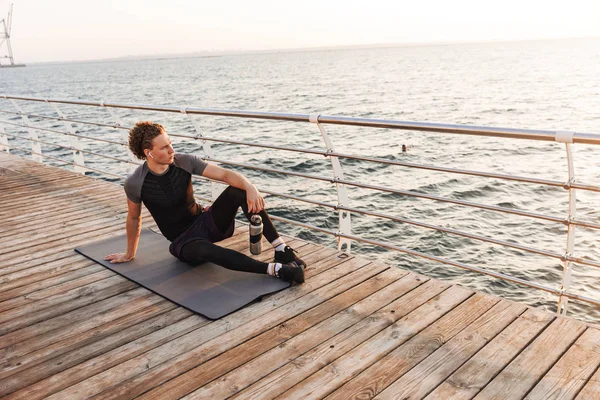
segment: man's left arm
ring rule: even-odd
[[[265,208],[265,201],[262,195],[250,181],[242,175],[236,172],[211,164],[207,164],[202,173],[202,176],[223,182],[231,186],[244,190],[246,193],[248,208],[250,213],[257,213]]]

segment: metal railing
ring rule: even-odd
[[[600,187],[575,181],[571,145],[575,143],[600,145],[600,134],[564,131],[528,130],[360,118],[321,115],[221,110],[191,107],[162,106],[53,99],[0,95],[12,103],[16,110],[0,110],[3,114],[20,116],[23,124],[0,119],[0,148],[28,151],[37,162],[46,157],[73,166],[77,172],[89,170],[120,178],[125,176],[85,166],[84,153],[132,165],[140,164],[127,149],[126,140],[122,142],[82,135],[76,132],[71,123],[120,130],[125,139],[129,128],[113,111],[118,108],[184,114],[195,128],[196,135],[174,134],[170,136],[200,141],[205,154],[204,159],[232,166],[298,177],[335,184],[338,198],[337,205],[263,189],[263,193],[332,209],[338,214],[338,230],[334,231],[281,217],[271,216],[276,220],[335,236],[338,241],[338,249],[350,253],[354,241],[384,248],[468,270],[533,288],[558,296],[558,313],[566,314],[568,298],[600,306],[600,300],[570,292],[572,263],[600,268],[600,262],[574,256],[574,231],[576,226],[599,230],[600,223],[576,219],[576,189],[600,193]],[[336,152],[332,141],[325,129],[327,124],[421,131],[558,142],[564,143],[567,156],[568,179],[561,181],[397,161],[363,155]],[[345,179],[340,158],[397,166],[561,188],[569,192],[569,205],[566,217],[560,217],[432,195]],[[567,227],[567,244],[564,253],[549,251],[493,238],[350,206],[346,187],[355,187],[459,205],[557,223]],[[377,217],[523,251],[560,260],[563,264],[561,288],[557,289],[523,279],[398,246],[392,243],[364,238],[352,234],[351,213]],[[306,122],[316,125],[324,144],[324,150],[281,146],[205,136],[192,115],[200,115],[281,121]],[[334,176],[322,176],[229,161],[217,158],[210,143],[222,143],[324,156],[330,160]],[[113,123],[89,121],[65,117],[58,104],[98,107],[108,110]],[[84,149],[81,139],[91,140],[123,147],[129,159],[110,156]],[[47,103],[59,116],[51,116],[24,112],[16,101]],[[70,161],[43,154],[40,144],[58,147],[73,152],[74,161]],[[63,145],[39,140],[37,130],[60,134],[70,138],[70,145]],[[66,131],[33,125],[29,119],[63,121]],[[30,141],[31,150],[11,145],[9,138]],[[6,132],[5,126],[28,129],[29,137]],[[214,182],[205,178],[199,178],[211,183],[211,201],[218,195]]]

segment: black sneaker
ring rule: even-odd
[[[300,283],[304,283],[304,269],[293,261],[290,263],[284,264],[277,272],[275,276],[287,282],[294,283],[292,282]]]
[[[275,251],[275,261],[280,263],[285,264],[293,262],[300,266],[304,269],[306,268],[306,263],[301,259],[294,254],[299,252],[286,245],[283,251]]]

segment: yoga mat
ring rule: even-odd
[[[147,229],[142,231],[135,259],[127,263],[112,264],[104,259],[106,255],[123,251],[127,243],[126,235],[104,240],[76,248],[77,252],[175,303],[212,320],[225,316],[264,296],[281,290],[290,286],[290,284],[272,276],[230,270],[211,263],[206,263],[196,266],[191,266],[173,257],[168,250],[170,242],[161,235]]]

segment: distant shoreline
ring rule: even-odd
[[[144,55],[126,56],[99,59],[77,60],[50,61],[44,62],[28,62],[27,65],[34,66],[69,64],[79,64],[144,60],[163,60],[197,58],[213,58],[226,56],[271,54],[282,53],[292,53],[368,49],[389,48],[441,46],[456,45],[487,44],[512,43],[561,41],[572,40],[579,40],[600,39],[599,35],[588,37],[550,38],[510,40],[499,39],[495,40],[473,41],[431,42],[397,43],[389,43],[316,47],[288,48],[253,50],[204,51],[198,52]]]

